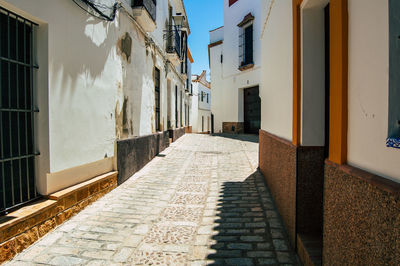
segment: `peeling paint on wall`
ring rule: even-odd
[[[128,123],[128,109],[127,111],[128,105],[128,97],[124,97],[122,108],[120,108],[120,104],[118,100],[115,107],[116,135],[117,139],[121,139],[128,138],[130,132],[130,130],[132,135],[133,131],[133,123],[131,119]]]
[[[127,31],[124,36],[118,40],[117,46],[118,48],[118,54],[122,56],[123,59],[129,63],[131,62],[132,44],[132,39]]]

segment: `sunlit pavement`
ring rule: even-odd
[[[138,173],[123,184],[54,230],[15,258],[9,265],[31,265],[40,264],[63,265],[188,265],[227,264],[235,265],[297,264],[297,260],[289,246],[287,236],[262,175],[257,171],[258,161],[258,147],[257,136],[214,136],[191,134],[181,138]]]

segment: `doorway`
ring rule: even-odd
[[[172,106],[171,99],[172,98],[171,91],[171,80],[168,79],[167,82],[167,128],[168,130],[172,128],[171,119],[172,119],[172,115],[171,106]]]
[[[323,200],[324,178],[324,163],[329,153],[329,141],[330,63],[330,11],[329,0],[304,0],[301,6],[301,97],[301,145],[298,149],[297,169],[296,210],[296,228],[297,236],[303,244],[302,248],[309,254],[314,253],[311,259],[314,264],[320,265],[322,261],[323,223]]]
[[[255,86],[250,88],[244,89],[244,132],[247,134],[258,134],[260,129],[261,121],[261,100],[259,96],[259,87]]]
[[[214,114],[211,114],[211,134],[214,134]]]

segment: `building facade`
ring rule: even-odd
[[[263,24],[261,33],[262,53],[262,73],[260,92],[262,102],[260,140],[260,170],[264,175],[276,202],[294,247],[305,264],[344,265],[388,264],[395,265],[400,263],[400,218],[400,189],[399,110],[398,71],[398,37],[400,6],[398,1],[350,0],[274,0],[262,2]]]
[[[213,87],[213,100],[211,108],[214,118],[214,129],[216,133],[220,132],[233,133],[258,133],[260,126],[260,99],[259,94],[261,59],[261,49],[260,36],[262,23],[261,14],[261,1],[257,0],[244,0],[238,1],[224,0],[224,26],[210,31],[209,55],[211,74],[211,83]]]
[[[189,93],[191,78],[187,41],[190,31],[183,1],[179,0],[163,1],[149,0],[139,1],[91,0],[63,1],[41,0],[36,1],[18,0],[0,0],[1,32],[1,92],[4,100],[1,104],[1,163],[2,179],[0,211],[5,211],[42,195],[47,195],[108,172],[118,170],[120,183],[133,174],[133,169],[125,169],[129,163],[126,156],[117,156],[124,145],[129,145],[130,152],[140,148],[144,153],[133,161],[147,161],[168,144],[169,131],[185,132],[183,127],[188,126],[191,101]],[[153,135],[154,141],[146,140],[144,146],[136,146],[137,138]]]
[[[192,129],[194,133],[211,133],[212,128],[211,101],[211,84],[207,81],[206,76],[206,71],[203,71],[201,75],[192,75],[192,109],[191,107],[193,120],[192,125]]]

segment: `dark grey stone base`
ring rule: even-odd
[[[134,174],[142,168],[156,156],[165,149],[169,146],[169,134],[167,130],[163,132],[157,133],[145,136],[136,137],[134,138],[117,141],[117,165],[119,174],[118,175],[118,185],[122,184]]]
[[[172,142],[174,142],[185,134],[185,129],[183,126],[182,128],[176,129],[172,129],[168,130],[169,134],[169,138],[173,139],[172,140]]]

